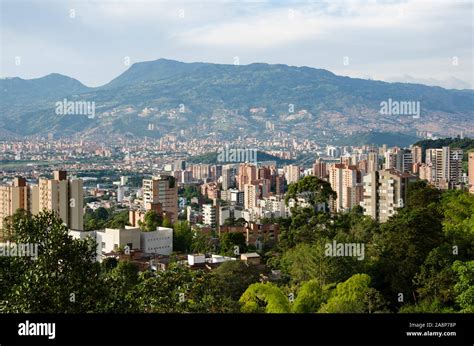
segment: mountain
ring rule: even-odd
[[[88,88],[76,80],[56,74],[33,80],[12,79],[0,80],[2,95],[0,102],[0,131],[22,135],[46,134],[51,131],[61,135],[107,135],[120,133],[137,136],[159,137],[166,134],[223,138],[242,136],[272,136],[276,131],[301,138],[319,138],[323,141],[338,141],[350,134],[370,131],[415,134],[416,131],[429,131],[441,135],[471,128],[474,115],[474,90],[451,90],[417,84],[391,83],[338,76],[323,69],[258,63],[247,65],[225,65],[205,63],[186,63],[164,59],[154,61],[137,63],[106,85],[96,88]],[[84,115],[57,115],[54,104],[64,98],[70,101],[82,101],[95,102],[95,117],[91,118]],[[381,115],[381,102],[420,102],[421,114],[419,118],[408,115]],[[274,130],[267,126],[273,124]]]
[[[353,134],[346,137],[339,139],[335,144],[343,146],[349,146],[351,145],[356,146],[371,145],[380,146],[384,144],[388,146],[408,147],[418,141],[420,139],[413,135],[409,135],[402,133],[385,133],[373,131],[368,131],[370,132]]]
[[[0,79],[0,87],[2,98],[2,106],[4,102],[8,105],[13,104],[17,104],[26,100],[34,100],[38,101],[42,98],[56,98],[85,92],[90,89],[75,79],[59,74],[54,73],[43,77],[34,79],[27,80],[16,77],[12,78]]]

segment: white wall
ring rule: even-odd
[[[156,231],[150,232],[140,232],[141,250],[145,253],[154,253],[164,255],[170,255],[173,250],[173,230],[170,228],[158,227]]]

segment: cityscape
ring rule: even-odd
[[[265,344],[287,344],[292,333],[283,331],[284,325],[302,335],[299,317],[311,320],[323,337],[340,344],[358,331],[374,343],[381,334],[391,334],[394,340],[472,344],[467,326],[474,312],[474,82],[472,72],[472,2],[466,1],[338,2],[231,2],[101,1],[72,3],[1,0],[2,42],[0,88],[0,319],[12,341],[71,342],[73,335],[64,336],[78,316],[77,326],[98,332],[101,344],[134,340],[127,328],[147,330],[158,324],[160,334],[182,322],[183,339],[209,343],[204,336],[191,336],[202,328],[229,330],[248,323],[263,326],[244,337],[239,334],[239,342],[263,340]],[[117,335],[102,329],[103,316],[116,318]],[[340,322],[351,332],[326,332]],[[177,343],[182,336],[170,336],[170,343]]]

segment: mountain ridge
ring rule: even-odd
[[[373,130],[388,132],[420,131],[426,127],[433,132],[445,131],[452,124],[452,130],[465,129],[473,115],[474,90],[457,90],[407,83],[394,83],[339,76],[327,70],[278,64],[255,63],[244,65],[215,64],[200,62],[188,63],[167,59],[134,63],[125,71],[101,87],[90,88],[73,78],[58,74],[52,74],[32,80],[14,79],[0,79],[1,100],[0,127],[7,131],[24,135],[43,134],[47,132],[59,132],[69,135],[80,133],[119,133],[130,132],[135,135],[158,137],[166,133],[177,133],[191,126],[202,126],[202,131],[232,134],[239,132],[249,135],[261,132],[266,120],[274,122],[280,130],[295,136],[309,137],[325,132],[340,134]],[[380,103],[389,99],[420,102],[425,123],[421,124],[406,116],[388,117],[380,115]],[[95,103],[97,117],[87,120],[82,117],[58,117],[54,112],[54,104],[63,98],[73,101],[90,101]],[[152,123],[158,128],[151,132],[146,130]],[[251,109],[266,109],[259,113]]]

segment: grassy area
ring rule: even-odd
[[[42,166],[54,164],[57,162],[45,161],[37,161],[23,160],[13,161],[7,160],[3,160],[1,161],[0,162],[0,168],[4,170],[9,169],[19,168],[23,168],[27,166],[30,164],[33,166]]]

